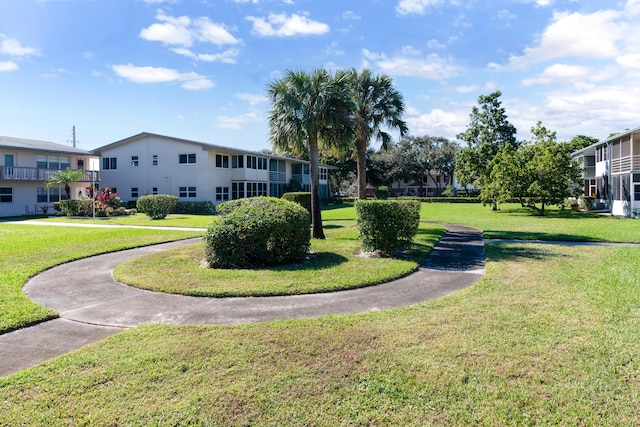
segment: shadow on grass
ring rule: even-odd
[[[337,254],[329,252],[317,252],[310,259],[304,262],[264,268],[259,269],[266,271],[280,271],[285,272],[315,270],[321,270],[334,267],[349,261],[347,257]]]
[[[562,241],[593,242],[604,241],[601,239],[595,239],[592,237],[573,234],[553,233],[549,233],[529,231],[516,231],[494,230],[484,230],[483,234],[485,239],[528,240],[555,241]]]
[[[553,258],[565,258],[570,257],[570,255],[559,253],[552,247],[538,245],[526,244],[520,245],[508,243],[493,243],[485,245],[485,255],[487,261],[507,261],[520,259],[545,260]]]
[[[323,228],[326,229],[335,229],[344,228],[344,226],[343,225],[331,224],[326,224],[328,225],[323,225]]]

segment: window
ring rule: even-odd
[[[236,155],[232,156],[232,168],[244,168],[244,156],[242,155]]]
[[[328,178],[328,170],[325,168],[320,168],[319,171],[319,179],[322,180],[326,181]]]
[[[157,187],[153,187],[152,190],[152,194],[157,195],[158,193],[158,189]]]
[[[195,198],[197,197],[196,192],[196,188],[195,186],[193,187],[179,187],[179,197],[182,198]]]
[[[230,156],[217,154],[216,157],[216,167],[221,168],[229,168],[229,157]]]
[[[132,187],[131,190],[131,197],[134,198],[138,198],[139,196],[139,194],[138,187]]]
[[[82,159],[77,159],[77,169],[80,170],[84,170],[84,160]]]
[[[267,196],[267,183],[266,183],[260,182],[262,183],[258,183],[258,196]]]
[[[196,162],[196,156],[195,152],[190,154],[179,154],[179,163],[182,164],[195,164]]]
[[[154,166],[158,166],[158,155],[156,154],[152,156],[152,165]]]
[[[244,182],[235,182],[233,183],[232,184],[232,199],[241,199],[245,197],[245,191]]]
[[[216,200],[219,201],[224,201],[229,200],[229,187],[216,187]]]
[[[137,156],[131,156],[131,166],[134,167],[138,167],[139,165],[139,157]]]
[[[105,170],[116,170],[117,168],[117,158],[115,157],[106,157],[102,159],[102,169]]]
[[[47,157],[46,155],[37,155],[36,158],[36,167],[40,169],[46,169],[48,168],[48,164]],[[6,161],[5,159],[5,163],[6,165]]]
[[[60,170],[66,170],[67,166],[68,167],[70,168],[71,162],[70,157],[66,156],[61,156],[59,159],[59,164]]]
[[[4,166],[13,167],[14,165],[14,155],[10,154],[5,154],[4,157]]]
[[[258,161],[258,169],[263,170],[267,170],[268,166],[268,163],[266,158],[259,158]]]
[[[12,188],[8,188],[6,187],[4,188],[0,187],[0,203],[12,203],[13,201],[13,197]]]
[[[640,201],[640,184],[634,184],[634,201]]]
[[[37,202],[40,203],[58,202],[62,199],[66,199],[66,195],[60,188],[54,187],[47,188],[41,187],[37,187]]]

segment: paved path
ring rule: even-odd
[[[307,295],[243,298],[211,298],[180,296],[147,291],[129,287],[116,282],[112,279],[112,270],[118,264],[131,258],[181,245],[198,239],[157,245],[102,255],[64,264],[41,273],[27,282],[23,289],[31,299],[58,312],[61,318],[0,336],[0,375],[6,375],[34,365],[131,327],[152,323],[177,324],[224,324],[269,321],[284,319],[312,317],[331,314],[356,313],[405,306],[451,294],[475,283],[484,273],[484,245],[480,230],[457,225],[447,225],[448,231],[419,269],[411,275],[385,284],[340,292]]]

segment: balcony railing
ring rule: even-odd
[[[27,167],[0,166],[0,179],[3,180],[26,181],[46,181],[51,174],[58,172],[58,170]],[[99,182],[99,171],[84,171],[84,176],[79,179],[78,182]]]
[[[269,174],[269,181],[272,182],[286,182],[286,173],[284,172],[280,172],[270,171]]]
[[[310,184],[310,176],[305,174],[292,174],[292,179],[304,185],[305,184]]]

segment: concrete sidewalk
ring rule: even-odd
[[[447,225],[448,230],[421,267],[414,273],[401,279],[375,286],[331,293],[274,297],[232,298],[209,298],[180,296],[152,292],[129,287],[114,281],[111,274],[116,265],[131,258],[200,240],[174,242],[96,256],[65,264],[46,271],[34,277],[25,285],[24,290],[31,299],[58,312],[61,318],[0,336],[1,375],[7,375],[70,351],[128,328],[151,323],[178,324],[222,324],[256,322],[312,317],[331,314],[356,313],[410,305],[448,295],[473,284],[484,275],[484,247],[481,230],[455,225]]]

